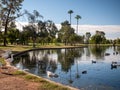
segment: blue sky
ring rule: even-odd
[[[62,21],[68,20],[69,22],[69,16],[68,12],[69,10],[73,10],[74,12],[72,15],[72,26],[76,31],[76,21],[75,17],[76,15],[80,15],[82,18],[79,22],[79,27],[78,34],[81,35],[85,35],[86,32],[90,32],[92,35],[96,33],[94,32],[97,30],[106,32],[105,33],[107,38],[109,39],[113,39],[120,38],[120,0],[24,0],[23,4],[22,11],[26,9],[27,10],[31,12],[33,12],[33,10],[37,10],[43,17],[44,15],[44,19],[40,19],[44,21],[48,20],[52,20],[56,25],[59,30],[61,26],[60,25]],[[27,19],[26,17],[22,17],[18,20],[22,23],[18,23],[17,27],[22,29],[22,26],[26,25]]]
[[[83,18],[80,20],[80,24],[83,25],[85,24],[90,25],[120,25],[120,0],[24,0],[22,10],[26,9],[31,12],[34,10],[36,10],[40,12],[40,14],[44,16],[44,19],[42,20],[51,20],[56,23],[59,24],[64,21],[67,20],[69,20],[69,14],[67,13],[70,9],[74,11],[74,13],[72,15],[72,24],[76,24],[76,21],[74,17],[78,14]]]

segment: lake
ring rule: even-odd
[[[53,81],[57,82],[74,87],[78,88],[82,90],[120,90],[120,47],[109,47],[103,46],[105,47],[99,47],[92,46],[83,48],[65,49],[59,49],[41,50],[31,51],[23,54],[14,58],[14,60],[12,63],[14,66],[22,70],[27,70],[31,73],[48,79]],[[111,66],[112,62],[116,63],[117,61],[118,66]],[[49,71],[50,73],[47,72]]]

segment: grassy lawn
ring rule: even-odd
[[[33,49],[32,45],[27,45],[29,46],[25,45],[10,45],[6,46],[0,46],[0,50],[9,50],[17,52],[23,51],[31,49]],[[59,48],[64,47],[62,48],[69,47],[78,47],[76,46],[71,46],[69,45],[65,46],[65,45],[61,43],[55,44],[56,43],[52,43],[47,45],[42,45],[38,44],[37,43],[36,48]],[[77,45],[80,46],[87,46],[84,44],[79,44],[81,45]]]
[[[6,47],[4,46],[0,46],[0,50],[5,50],[18,51],[23,51],[27,50],[32,49],[32,46],[28,46],[16,45],[11,45],[7,46]]]
[[[6,63],[4,59],[5,58],[1,58],[0,56],[0,64],[4,66],[5,64],[6,66]]]
[[[47,45],[42,45],[38,44],[37,43],[36,48],[60,48],[64,47],[62,48],[69,47],[78,47],[91,46],[95,46],[95,44],[88,44],[90,45],[84,44],[80,44],[75,46],[71,46],[69,45],[65,46],[63,43],[59,43],[55,44],[56,43],[51,43]],[[0,46],[0,50],[10,50],[14,52],[18,52],[28,50],[33,49],[32,45],[27,45],[29,46],[25,45],[7,45],[9,46],[4,47],[6,46]],[[101,44],[98,46],[112,46],[112,44]],[[120,46],[120,44],[116,44],[116,46]]]

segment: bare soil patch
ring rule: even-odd
[[[38,90],[39,89],[40,90],[39,85],[40,87],[40,83],[32,82],[28,81],[23,78],[21,78],[17,76],[12,74],[12,73],[16,70],[10,67],[1,67],[0,70],[0,90]]]

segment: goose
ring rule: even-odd
[[[50,71],[46,71],[47,75],[47,76],[52,77],[53,77],[57,78],[58,76],[58,75]]]
[[[46,71],[47,75],[47,76],[52,77],[54,76],[54,73],[50,71]]]
[[[7,61],[11,62],[15,59],[13,59],[13,54],[11,54],[10,58],[7,59]]]
[[[10,58],[9,57],[9,54],[5,53],[1,55],[3,56],[2,57],[6,59]]]
[[[29,71],[29,69],[25,68],[27,69],[23,69],[23,71]]]

